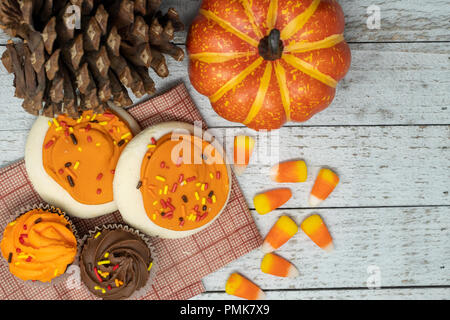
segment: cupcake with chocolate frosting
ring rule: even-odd
[[[98,228],[94,231],[90,232],[84,243],[81,254],[80,261],[81,279],[90,291],[97,297],[107,300],[113,300],[126,299],[132,297],[137,297],[135,293],[149,287],[152,273],[154,275],[154,258],[148,242],[140,233],[127,227],[117,226],[104,226],[102,229]]]

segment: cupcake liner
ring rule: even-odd
[[[143,233],[136,229],[132,228],[127,225],[123,224],[105,224],[107,225],[97,226],[92,230],[91,230],[81,239],[80,244],[79,257],[78,262],[82,261],[81,260],[81,255],[83,251],[86,241],[90,238],[94,236],[99,232],[106,230],[110,230],[121,229],[128,232],[132,233],[138,236],[146,244],[150,251],[151,256],[153,260],[152,265],[149,276],[146,283],[143,287],[136,291],[130,296],[123,300],[136,300],[143,297],[150,291],[155,277],[158,269],[158,263],[157,259],[156,250],[154,246],[147,235]],[[82,285],[87,289],[93,298],[91,299],[99,300],[103,300],[102,298],[95,295],[89,290],[82,280],[81,281]]]
[[[51,282],[46,282],[27,280],[25,281],[17,277],[12,273],[10,274],[20,281],[25,285],[34,288],[38,287],[43,288],[59,284],[65,281],[69,278],[70,274],[67,273],[68,268],[73,265],[78,265],[79,258],[81,245],[81,240],[79,237],[77,230],[70,217],[64,211],[49,204],[43,203],[38,204],[22,206],[13,214],[11,214],[11,222],[15,221],[21,216],[32,210],[37,209],[57,214],[64,217],[69,224],[77,242],[77,253],[72,263],[68,265],[65,272],[57,277],[52,279]],[[9,264],[7,260],[0,253],[0,263],[4,266],[5,264],[9,271]],[[2,236],[4,231],[2,230]]]

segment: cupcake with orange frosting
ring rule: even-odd
[[[77,254],[77,243],[76,232],[73,226],[63,213],[57,209],[42,207],[36,207],[19,216],[16,220],[7,225],[4,231],[0,246],[2,255],[9,265],[9,271],[18,278],[25,281],[39,281],[44,283],[48,283],[64,274],[68,266],[73,263]]]
[[[221,145],[206,132],[203,132],[203,139],[194,135],[194,125],[178,122],[171,122],[156,125],[145,130],[135,137],[124,150],[117,166],[116,175],[114,182],[114,195],[119,209],[125,221],[132,226],[150,235],[165,238],[180,238],[194,234],[207,227],[220,215],[227,203],[231,188],[230,169],[228,165]]]
[[[117,162],[124,148],[133,137],[140,130],[138,125],[134,119],[121,109],[114,108],[102,114],[96,114],[91,111],[84,111],[77,120],[64,115],[60,115],[52,119],[40,116],[36,121],[31,130],[27,141],[25,153],[25,162],[28,175],[35,189],[45,201],[61,208],[69,214],[81,218],[92,218],[115,211],[117,207],[113,199],[113,181]]]

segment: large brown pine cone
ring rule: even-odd
[[[184,60],[184,51],[172,43],[174,32],[185,29],[175,9],[171,9],[164,15],[158,10],[162,0],[0,0],[0,27],[12,37],[19,37],[22,41],[15,42],[9,41],[2,58],[3,63],[9,73],[14,73],[15,96],[24,99],[23,106],[26,111],[35,115],[42,114],[51,117],[62,112],[76,118],[82,110],[91,109],[101,113],[107,106],[106,101],[112,100],[117,106],[129,106],[132,102],[125,87],[130,88],[137,97],[154,93],[155,85],[148,73],[150,66],[161,77],[166,77],[169,73],[163,54],[168,54],[178,61]]]

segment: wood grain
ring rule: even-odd
[[[322,290],[314,290],[310,291],[306,290],[277,290],[265,292],[267,300],[356,300],[430,300],[447,300],[450,296],[450,288],[417,288],[411,289],[384,289],[376,290],[362,289]],[[195,297],[190,300],[243,300],[229,295],[224,292],[206,292]]]
[[[324,205],[329,207],[392,206],[450,205],[449,189],[450,171],[450,151],[448,147],[450,136],[450,126],[398,126],[382,127],[376,126],[344,127],[312,127],[284,128],[278,131],[280,144],[271,139],[274,146],[270,154],[263,149],[265,145],[262,134],[257,137],[257,149],[251,164],[239,180],[248,203],[252,207],[252,199],[255,193],[278,187],[268,177],[270,166],[278,160],[303,159],[307,162],[309,172],[307,182],[288,185],[295,195],[285,206],[291,208],[307,207],[307,199],[318,171],[323,166],[328,166],[336,170],[342,180]],[[15,131],[5,130],[0,132],[0,164],[5,165],[10,162],[23,157],[27,130]],[[228,154],[232,154],[233,135],[251,132],[239,129],[225,130],[217,129],[212,132],[226,145]]]
[[[344,80],[339,83],[336,97],[331,106],[304,123],[289,123],[288,126],[369,125],[450,124],[450,62],[450,50],[447,44],[379,44],[374,45],[364,44],[351,44],[353,57],[352,67]],[[0,130],[27,130],[31,127],[34,117],[24,112],[21,107],[21,100],[14,98],[13,76],[7,73],[4,67],[0,64],[0,118],[7,126],[0,126]],[[169,58],[170,77],[162,80],[150,70],[151,75],[157,82],[157,92],[163,92],[181,81],[186,84],[192,97],[211,127],[242,126],[222,119],[214,112],[207,98],[199,94],[190,84],[187,69],[188,62],[178,63]],[[133,99],[136,103],[149,97],[141,99]],[[5,48],[0,47],[0,55]]]
[[[280,215],[288,215],[299,224],[312,213],[320,213],[334,240],[335,251],[328,253],[317,247],[301,230],[282,247],[276,253],[292,262],[300,270],[300,276],[294,279],[280,278],[260,272],[260,264],[263,254],[260,250],[256,250],[231,263],[219,271],[209,275],[203,281],[207,291],[224,291],[226,281],[231,272],[240,272],[264,289],[274,290],[287,289],[348,288],[367,288],[368,266],[378,266],[380,270],[381,287],[429,286],[433,285],[450,286],[450,280],[448,276],[450,244],[448,240],[450,236],[450,207],[440,207],[438,208],[373,208],[302,210],[282,210],[262,216],[254,212],[252,214],[262,235],[265,236]]]

